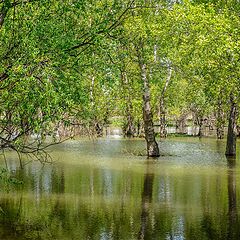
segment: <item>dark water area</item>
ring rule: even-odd
[[[208,138],[201,139],[189,137],[182,138],[171,138],[159,143],[162,156],[157,159],[148,159],[141,155],[145,148],[145,140],[107,139],[102,139],[94,141],[86,140],[78,140],[70,141],[52,148],[51,153],[55,163],[42,165],[37,162],[28,163],[23,170],[19,170],[19,161],[13,153],[8,154],[8,167],[14,176],[25,183],[21,186],[0,189],[0,239],[8,240],[17,239],[55,239],[59,240],[76,239],[98,239],[102,240],[115,239],[139,239],[190,240],[227,240],[240,239],[240,174],[239,151],[236,160],[226,158],[224,154],[226,142]],[[0,159],[0,164],[5,167],[4,159]]]

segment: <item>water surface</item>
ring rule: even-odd
[[[144,155],[145,144],[144,140],[109,139],[91,140],[74,140],[51,148],[51,154],[55,162],[43,166],[37,162],[27,164],[23,170],[19,170],[19,163],[17,158],[14,154],[8,153],[8,167],[13,175],[24,182],[23,186],[19,187],[2,188],[0,198],[0,239],[10,240],[15,239],[55,239],[59,240],[70,239],[163,239],[170,240],[239,239],[240,187],[240,172],[239,161],[227,161],[224,155],[225,142],[207,138],[201,139],[188,137],[190,138],[173,138],[159,143],[162,156],[157,159],[147,159]],[[0,159],[3,167],[4,160]]]

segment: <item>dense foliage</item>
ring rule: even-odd
[[[103,127],[118,119],[126,135],[131,136],[141,135],[143,90],[142,74],[140,65],[144,63],[147,79],[150,87],[153,122],[159,122],[161,136],[166,136],[166,124],[175,123],[179,128],[190,115],[193,123],[199,126],[199,136],[204,124],[213,125],[217,128],[219,138],[223,137],[223,129],[226,124],[231,102],[238,105],[239,100],[240,40],[239,18],[240,4],[238,0],[223,1],[219,0],[211,1],[125,0],[118,1],[114,0],[93,1],[79,0],[44,1],[32,0],[0,0],[0,149],[9,148],[25,153],[34,153],[43,148],[43,140],[49,135],[55,141],[62,141],[61,135],[73,135],[68,131],[74,127],[86,129],[88,133],[96,132],[100,137],[103,133]],[[34,135],[36,140],[28,139]]]

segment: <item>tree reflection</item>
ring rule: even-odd
[[[237,214],[237,210],[236,191],[236,159],[237,158],[228,156],[227,158],[228,164],[228,219],[229,223],[228,234],[228,238],[229,240],[238,239],[237,234],[238,229],[237,224],[238,226]]]
[[[153,162],[149,159],[147,159],[146,165],[147,163],[146,171],[144,175],[144,185],[142,195],[142,204],[141,223],[141,227],[139,232],[138,239],[146,239],[146,235],[148,222],[149,216],[149,211],[150,205],[152,201],[153,183],[154,179],[153,166]]]
[[[218,215],[218,218],[214,218],[208,210],[205,210],[201,225],[203,230],[206,234],[207,238],[213,240],[213,239],[232,240],[240,239],[239,236],[239,224],[237,210],[236,186],[236,158],[227,156],[227,161],[228,166],[227,173],[227,190],[226,194],[228,202],[228,207],[227,214],[222,215]]]
[[[0,217],[0,230],[1,228],[0,235],[0,239],[14,239],[18,238],[20,239],[25,233],[25,228],[22,228],[21,218],[23,201],[22,196],[22,195],[16,200],[9,198],[1,197],[0,200],[0,210],[1,208]]]

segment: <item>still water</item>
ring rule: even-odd
[[[66,142],[51,149],[51,154],[55,162],[43,166],[37,162],[28,163],[23,170],[19,170],[19,162],[13,154],[8,155],[8,167],[13,175],[25,183],[21,186],[0,189],[0,239],[8,240],[17,239],[50,239],[65,240],[97,239],[101,240],[120,239],[139,239],[190,240],[213,240],[240,239],[240,223],[239,219],[240,209],[240,164],[237,156],[236,163],[232,160],[227,161],[224,155],[225,142],[212,139],[182,138],[172,138],[159,143],[162,156],[157,159],[148,160],[145,156],[141,156],[145,147],[144,140],[104,139],[94,141],[86,140],[78,140]],[[4,159],[1,159],[0,165],[4,166]]]

